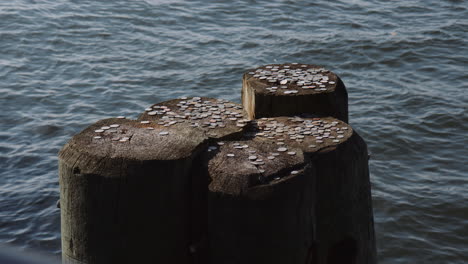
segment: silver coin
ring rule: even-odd
[[[277,151],[282,152],[286,152],[288,149],[285,147],[281,147],[277,149]]]
[[[149,121],[142,121],[139,123],[144,124],[149,124],[151,122]]]
[[[275,159],[275,156],[269,156],[267,157],[270,161],[271,160]]]
[[[159,134],[160,135],[164,136],[169,134],[169,132],[167,131],[163,131],[159,132]]]
[[[95,136],[92,138],[97,139],[101,139],[103,137],[99,136]]]
[[[113,124],[109,126],[112,128],[117,128],[121,125],[117,124]]]
[[[251,160],[257,160],[257,156],[251,155],[253,156],[249,156],[248,159]]]
[[[102,129],[98,129],[93,132],[99,133],[103,133],[105,131]]]
[[[299,171],[293,170],[295,171],[291,171],[291,175],[295,175],[299,173]]]
[[[236,156],[232,153],[229,153],[225,156],[230,157],[234,157]]]
[[[288,155],[296,155],[296,152],[290,151],[292,152],[287,152]]]

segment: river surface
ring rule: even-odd
[[[57,152],[72,136],[99,119],[124,115],[133,118],[151,104],[181,96],[208,96],[240,101],[241,76],[247,69],[269,63],[297,62],[322,65],[340,75],[348,88],[350,123],[367,142],[371,154],[370,167],[379,263],[468,263],[468,2],[463,0],[353,1],[237,1],[115,0],[111,1],[59,0],[3,0],[0,4],[0,242],[60,255],[60,227],[59,210],[55,205],[59,195],[57,167]]]

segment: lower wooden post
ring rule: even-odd
[[[210,179],[208,199],[208,219],[209,263],[236,263],[241,264],[258,263],[283,264],[281,263],[303,264],[307,261],[314,239],[314,178],[311,174],[311,169],[305,160],[300,149],[290,149],[290,154],[284,153],[277,153],[277,146],[271,143],[247,140],[238,142],[226,142],[208,163],[208,170]]]

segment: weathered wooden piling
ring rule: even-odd
[[[299,148],[308,159],[312,170],[308,176],[313,177],[315,182],[314,197],[314,214],[316,263],[376,263],[376,254],[372,207],[368,166],[368,160],[366,144],[358,134],[346,123],[331,117],[323,118],[278,117],[274,118],[262,118],[253,122],[254,126],[245,134],[265,140],[272,140],[289,148]]]
[[[346,89],[340,78],[332,72],[316,65],[291,63],[289,64],[273,64],[259,67],[248,71],[243,75],[242,96],[242,103],[250,119],[265,117],[286,116],[292,116],[307,113],[325,116],[331,116],[339,119],[348,122],[348,98]]]
[[[376,257],[366,144],[348,124],[347,94],[344,85],[336,75],[318,66],[297,64],[266,65],[244,74],[242,96],[243,106],[224,100],[201,97],[181,98],[152,105],[136,120],[118,119],[107,119],[99,121],[72,138],[59,153],[59,168],[61,193],[62,251],[64,261],[70,263],[243,263],[288,263],[309,264],[356,263],[375,264]]]
[[[301,264],[306,263],[309,251],[314,240],[314,177],[311,177],[311,168],[300,149],[290,149],[289,154],[277,151],[278,146],[271,141],[254,141],[246,139],[242,141],[227,142],[219,147],[216,154],[208,162],[209,183],[208,188],[208,250],[209,254],[208,263],[284,263]]]
[[[62,252],[65,262],[102,263],[146,263],[155,261],[159,263],[188,263],[190,238],[190,220],[189,216],[190,202],[190,178],[192,163],[201,145],[206,139],[204,134],[188,130],[180,130],[155,124],[144,124],[134,121],[122,119],[107,119],[98,122],[78,134],[61,150],[59,162],[61,213]]]

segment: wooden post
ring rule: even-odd
[[[74,263],[190,263],[193,259],[192,245],[200,241],[204,231],[199,227],[203,217],[196,214],[196,208],[207,207],[202,205],[204,189],[200,190],[200,166],[195,162],[200,152],[208,142],[210,137],[224,137],[229,138],[229,134],[240,134],[244,127],[242,107],[222,100],[192,98],[171,109],[167,107],[154,106],[141,117],[156,117],[152,120],[135,121],[123,119],[108,119],[97,122],[72,138],[59,153],[59,167],[61,195],[62,254],[65,262]],[[182,112],[191,114],[182,116]]]
[[[307,113],[325,116],[332,116],[348,123],[348,98],[346,89],[340,78],[335,74],[321,67],[313,65],[297,64],[271,64],[247,71],[243,76],[242,97],[242,103],[250,119],[265,117],[286,116],[292,116]]]
[[[118,119],[107,119],[98,122],[78,134],[61,150],[59,165],[61,196],[62,253],[65,261],[83,263],[189,263],[190,225],[189,213],[190,203],[190,169],[199,147],[206,139],[203,134],[188,130],[179,130],[154,124],[143,124],[134,121]]]
[[[278,263],[305,264],[309,256],[309,252],[314,242],[314,213],[313,209],[314,189],[314,178],[301,150],[289,148],[289,154],[277,150],[278,146],[270,140],[264,141],[245,140],[225,142],[216,153],[208,162],[209,184],[208,205],[209,218],[208,223],[209,259],[208,263]]]
[[[246,134],[259,138],[274,140],[281,143],[289,148],[298,148],[303,151],[313,169],[310,177],[315,177],[314,202],[316,252],[316,263],[353,263],[376,264],[376,253],[371,194],[368,166],[367,146],[360,136],[346,123],[331,117],[323,118],[279,117],[275,118],[264,118],[254,121],[255,125],[253,130]]]

